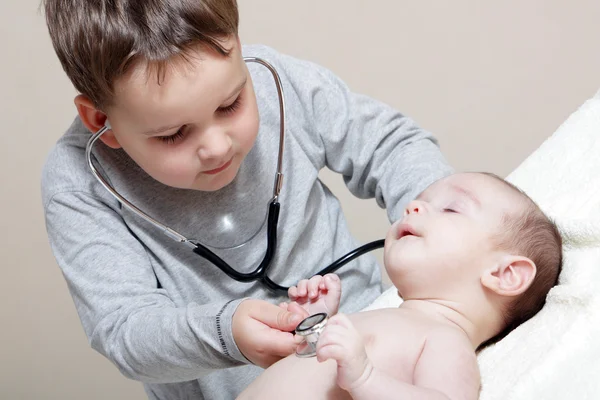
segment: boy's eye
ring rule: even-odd
[[[172,144],[183,138],[184,134],[183,131],[185,127],[186,126],[182,126],[178,131],[171,135],[165,136],[160,136],[156,137],[156,138],[165,143]]]
[[[241,95],[236,98],[236,99],[232,104],[227,106],[218,108],[217,112],[222,115],[227,115],[235,113],[239,108],[241,104]]]

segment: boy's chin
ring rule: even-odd
[[[209,192],[214,192],[224,188],[233,182],[235,175],[228,179],[219,179],[214,181],[206,182],[200,182],[193,185],[190,189],[195,190]]]

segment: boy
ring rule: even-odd
[[[265,250],[264,212],[271,193],[278,145],[279,106],[272,76],[263,66],[244,64],[243,55],[264,58],[279,71],[286,96],[287,126],[277,249],[268,277],[286,287],[310,275],[357,245],[349,232],[338,201],[317,177],[324,166],[343,174],[350,190],[359,197],[377,197],[379,204],[388,208],[390,219],[396,219],[406,203],[430,183],[450,172],[432,136],[392,109],[365,97],[352,94],[340,80],[321,67],[287,57],[261,46],[242,47],[237,35],[238,15],[235,0],[166,0],[125,1],[45,0],[45,10],[52,43],[67,74],[80,94],[75,99],[78,117],[48,157],[41,182],[49,241],[67,282],[91,346],[114,363],[125,376],[143,382],[150,399],[199,398],[232,399],[261,371],[254,364],[265,367],[294,351],[293,330],[300,318],[270,303],[282,299],[258,284],[236,282],[181,244],[173,242],[111,197],[87,170],[84,152],[88,138],[110,121],[111,130],[101,136],[93,151],[94,162],[113,187],[133,204],[175,230],[216,248],[216,253],[241,272],[251,271],[261,260]],[[381,292],[380,273],[373,257],[361,257],[340,272],[347,288],[361,295],[341,298],[342,309],[349,312],[364,308]]]
[[[404,218],[393,225],[387,236],[384,255],[386,269],[404,301],[398,309],[383,309],[348,315],[336,314],[341,288],[339,279],[332,275],[304,280],[288,291],[293,302],[283,306],[287,308],[305,308],[308,314],[327,312],[331,317],[317,341],[317,358],[299,358],[293,355],[269,367],[239,398],[244,399],[438,399],[478,399],[480,383],[476,351],[500,339],[540,310],[551,287],[556,284],[562,266],[562,240],[556,227],[526,195],[497,177],[484,174],[457,174],[436,182],[408,205]]]

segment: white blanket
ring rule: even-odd
[[[482,351],[479,357],[482,379],[481,400],[496,400],[600,399],[600,92],[586,102],[564,122],[562,126],[519,166],[507,179],[525,191],[558,223],[564,238],[565,259],[559,285],[551,290],[545,306],[535,317],[523,324],[498,343]],[[379,297],[368,309],[398,306],[401,301],[393,287]]]

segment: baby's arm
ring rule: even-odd
[[[412,384],[397,380],[377,369],[369,366],[359,380],[347,389],[354,400],[369,399],[403,399],[460,400],[478,399],[480,384],[480,377],[475,353],[463,337],[458,334],[440,331],[432,334],[427,339],[420,357],[415,367]]]

